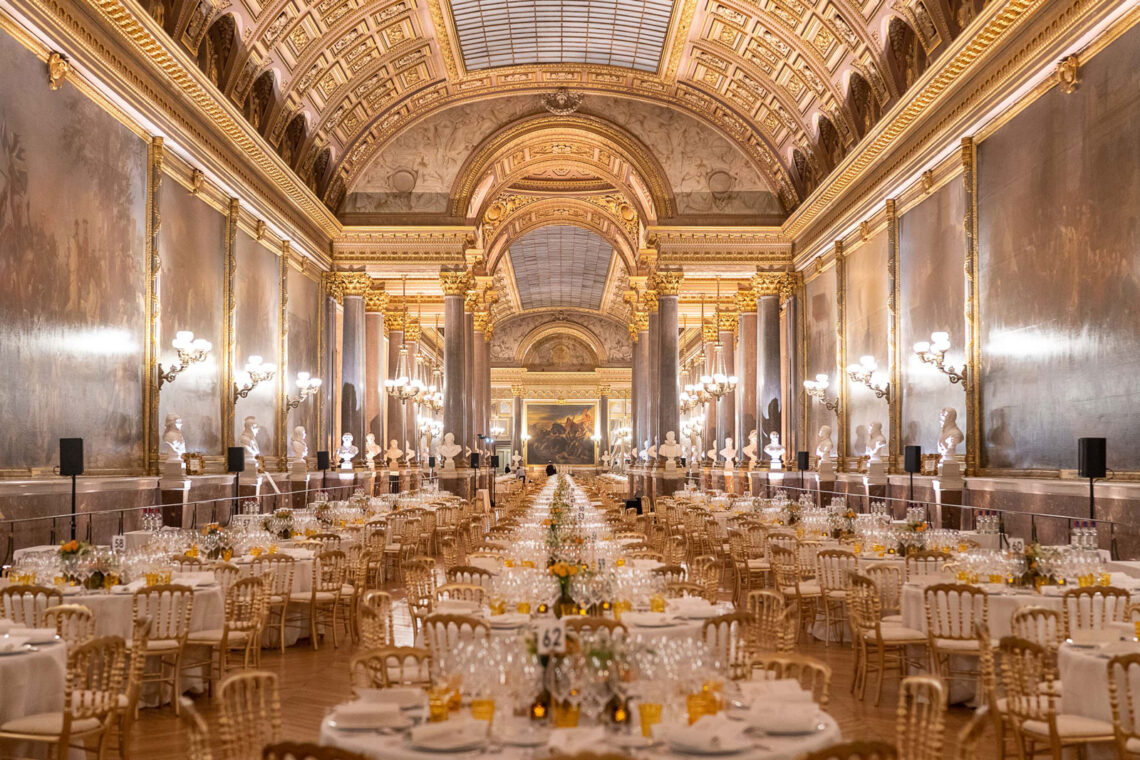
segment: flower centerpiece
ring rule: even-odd
[[[578,605],[570,592],[570,588],[573,577],[577,575],[580,569],[578,564],[559,560],[552,560],[547,572],[558,581],[560,591],[559,596],[554,605],[554,615],[560,618],[564,615],[574,613]]]
[[[293,513],[292,509],[282,508],[276,510],[269,516],[262,520],[262,525],[263,529],[281,539],[286,540],[290,539],[293,533],[294,521]]]
[[[234,551],[227,535],[218,523],[209,523],[201,529],[203,549],[204,547],[207,559],[229,561],[232,557]]]
[[[904,526],[899,530],[896,553],[900,556],[905,556],[915,551],[922,549],[925,544],[925,534],[929,526],[924,520],[916,520],[908,519]]]
[[[855,520],[856,512],[850,506],[831,518],[831,534],[833,539],[840,539],[852,537],[855,533]]]
[[[1014,585],[1033,588],[1039,592],[1043,586],[1056,584],[1058,580],[1056,574],[1057,564],[1061,556],[1061,551],[1059,547],[1045,547],[1036,541],[1027,544],[1024,550],[1024,571],[1014,579]]]

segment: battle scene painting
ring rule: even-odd
[[[596,404],[528,404],[526,411],[526,428],[530,438],[527,444],[527,464],[544,464],[548,462],[572,465],[591,465],[595,463],[595,444],[591,437],[595,434]]]

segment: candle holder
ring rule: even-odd
[[[286,397],[288,409],[296,409],[306,398],[316,394],[322,382],[320,378],[311,377],[308,372],[299,372],[297,375],[297,387],[300,392],[297,397]]]
[[[205,339],[195,338],[192,331],[178,331],[172,343],[178,354],[179,363],[163,368],[160,364],[159,381],[159,387],[174,380],[179,374],[187,369],[191,364],[204,361],[212,348],[212,344]]]
[[[873,356],[865,355],[860,358],[860,364],[850,364],[847,369],[848,376],[854,381],[862,384],[868,388],[874,393],[876,398],[884,398],[889,401],[890,384],[885,375],[878,370],[877,363]]]
[[[838,397],[827,399],[826,392],[830,382],[827,374],[818,374],[815,380],[805,380],[803,383],[806,393],[811,397],[822,403],[827,410],[838,412],[840,402]]]
[[[253,355],[248,359],[244,375],[239,382],[235,382],[233,389],[235,402],[240,398],[247,398],[250,392],[261,383],[272,379],[276,373],[276,367],[272,364],[264,363],[261,356]]]
[[[960,370],[945,364],[945,355],[951,346],[947,332],[936,331],[932,333],[930,341],[922,341],[914,343],[914,352],[923,362],[931,365],[947,376],[952,384],[961,384],[964,390],[968,390],[967,365],[963,365]]]

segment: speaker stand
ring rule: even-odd
[[[70,537],[73,542],[76,538],[77,532],[77,498],[76,494],[77,486],[77,475],[71,474],[71,497],[70,520]]]
[[[1094,485],[1095,483],[1095,478],[1089,477],[1089,516],[1092,521],[1096,522],[1095,493]]]

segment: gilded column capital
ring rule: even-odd
[[[723,332],[736,332],[738,325],[739,314],[734,311],[722,311],[719,315],[719,330]]]
[[[479,306],[481,301],[479,292],[476,290],[469,290],[465,292],[464,301],[464,308],[465,312],[472,313],[476,312]]]
[[[440,272],[440,284],[445,296],[464,296],[469,287],[469,274],[467,270],[446,270]]]
[[[638,340],[638,331],[636,325],[631,322],[627,324],[628,331],[632,343],[636,343]]]
[[[372,288],[372,278],[365,272],[336,272],[332,275],[338,280],[342,296],[351,296],[362,297]]]
[[[683,271],[679,270],[659,270],[652,279],[653,287],[656,296],[675,296],[679,295],[680,287],[684,277]]]
[[[524,385],[520,384],[513,384],[511,387],[511,392],[512,396],[517,397],[524,397],[526,394],[526,390]]]
[[[477,332],[485,332],[488,326],[489,320],[489,313],[485,311],[477,311],[473,313],[473,329]]]
[[[631,325],[637,332],[648,331],[648,312],[644,311],[635,311],[632,316],[632,320]]]
[[[772,296],[779,295],[781,284],[787,273],[781,272],[758,272],[751,277],[751,289],[757,298],[765,296]]]
[[[394,331],[403,331],[405,328],[405,315],[403,311],[399,309],[393,309],[385,312],[385,327],[389,332]]]
[[[704,322],[702,326],[702,340],[706,343],[716,343],[718,339],[718,334],[717,323],[715,319],[711,319]]]
[[[406,341],[415,343],[419,342],[421,335],[421,325],[417,322],[411,321],[407,321],[404,328],[404,337]]]
[[[343,293],[342,284],[336,272],[325,272],[323,278],[327,295],[338,303],[343,303]]]
[[[487,343],[491,342],[494,330],[494,322],[490,320],[488,313],[488,320],[484,330],[484,339]]]
[[[597,394],[599,397],[608,397],[611,392],[611,387],[608,385],[599,385],[597,389]]]
[[[365,309],[366,313],[383,313],[388,303],[389,298],[389,294],[383,290],[379,289],[371,289],[364,294]]]
[[[651,289],[645,291],[643,295],[644,299],[644,303],[647,313],[657,313],[659,308],[658,299],[658,291]]]
[[[756,298],[757,299],[756,293],[752,288],[742,288],[737,291],[735,298],[737,311],[741,313],[747,313],[756,312],[757,308]]]
[[[485,305],[489,307],[492,306],[500,300],[500,294],[496,289],[489,287],[483,291],[483,301]]]

